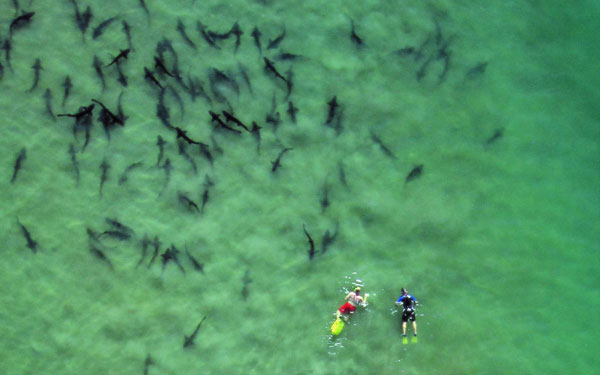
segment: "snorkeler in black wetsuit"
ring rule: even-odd
[[[402,305],[403,309],[402,322],[402,336],[406,338],[406,322],[410,319],[412,323],[414,334],[414,336],[417,336],[417,330],[415,310],[418,301],[412,295],[408,294],[408,291],[404,288],[402,288],[402,295],[396,302],[396,306]]]

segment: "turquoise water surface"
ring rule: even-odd
[[[76,22],[74,1],[4,1],[0,4],[0,374],[594,374],[599,367],[600,81],[595,62],[598,61],[598,2],[491,1],[76,1],[81,16],[89,5],[92,16],[83,33]],[[117,114],[119,99],[125,116],[125,125],[112,124],[108,139],[95,105],[87,144],[84,126],[74,131],[75,119],[54,114],[75,114],[95,99]],[[417,312],[419,343],[401,344],[401,313],[393,306],[403,286],[420,300]],[[334,313],[355,284],[371,295],[338,337],[330,336]],[[163,89],[169,122],[203,147],[180,140],[157,116],[161,88],[144,78],[144,66],[153,72]],[[230,122],[233,132],[211,120],[210,112],[230,111],[248,127],[261,126],[259,147],[255,135]],[[162,53],[171,77],[155,68],[154,58],[168,39],[174,50]],[[94,67],[94,55],[103,63],[104,88]],[[207,95],[191,98],[191,82],[202,86]],[[123,49],[132,48],[126,60],[107,66]],[[242,34],[236,51],[236,35],[227,33],[236,21]],[[64,83],[68,75],[73,85],[63,107]],[[116,18],[94,39],[94,31],[105,19]],[[274,62],[279,76],[266,70],[264,57]],[[198,30],[213,31],[212,48]],[[183,347],[203,317],[193,344]],[[106,220],[117,220],[132,231],[119,230]],[[12,21],[27,12],[36,12],[29,21]],[[288,112],[290,103],[298,109],[295,124]],[[323,251],[326,231],[336,239]],[[118,68],[127,77],[127,87],[118,82]],[[166,142],[159,162],[158,136]],[[33,90],[37,58],[42,68]],[[125,20],[131,32],[130,48],[123,26]],[[252,34],[260,29],[260,51]],[[178,265],[172,260],[164,264],[176,248]],[[284,36],[275,48],[267,48],[278,36]],[[189,43],[177,29],[181,20]],[[303,226],[314,242],[313,254]],[[155,237],[160,243],[153,263]]]

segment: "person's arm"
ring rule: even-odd
[[[402,297],[399,297],[395,304],[397,306],[399,306],[402,302],[402,300],[404,296],[400,296]]]
[[[348,300],[351,296],[353,293],[354,292],[352,292],[348,293],[345,297],[345,300],[348,301]]]

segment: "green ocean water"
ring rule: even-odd
[[[90,4],[94,16],[83,39],[70,1],[20,0],[21,9],[36,12],[31,23],[12,33],[9,67],[5,50],[0,51],[0,123],[0,209],[2,253],[0,272],[0,374],[143,374],[146,356],[153,358],[148,374],[524,374],[595,373],[598,368],[600,201],[600,119],[597,68],[599,3],[589,1],[569,3],[529,1],[507,2],[392,1],[380,2],[305,1],[147,2],[150,18],[137,1],[78,2],[81,13]],[[183,77],[198,76],[212,100],[192,99],[173,78],[160,78],[182,95],[184,111],[172,94],[165,95],[172,123],[207,145],[215,159],[213,167],[194,147],[187,147],[198,171],[179,153],[176,138],[156,117],[157,89],[143,79],[143,67],[152,68],[157,43],[165,38],[172,41]],[[51,88],[53,113],[74,113],[94,97],[115,110],[120,93],[127,125],[113,129],[109,142],[95,113],[89,144],[84,148],[84,131],[73,136],[73,119],[49,117],[43,92]],[[393,305],[403,286],[418,298],[419,344],[402,345],[400,315]],[[357,312],[338,338],[329,335],[334,313],[354,283],[370,294],[368,307]],[[208,112],[229,109],[248,125],[255,120],[262,128],[260,154],[253,136],[215,130]],[[95,54],[106,64],[128,44],[120,21],[130,24],[133,50],[121,65],[130,82],[122,88],[115,67],[104,68],[105,91],[91,64]],[[104,219],[115,218],[136,232],[125,242],[104,235],[97,245],[111,262],[112,268],[89,252],[88,228],[100,233],[111,229]],[[160,254],[175,244],[184,272],[170,262],[163,270],[160,257],[148,268],[151,251],[139,267],[144,236],[161,239]],[[227,32],[236,20],[244,33],[237,53],[233,37],[219,42],[220,50],[209,47],[196,29],[198,19],[212,31]],[[217,102],[208,82],[213,67],[235,78],[240,90],[220,86],[229,104]],[[0,3],[0,41],[4,44],[16,13],[11,0]],[[283,76],[293,71],[293,88],[288,99],[284,81],[265,73],[262,55],[272,59]],[[213,183],[202,215],[178,201],[178,191],[201,204],[207,176]],[[156,167],[159,134],[166,142],[165,155],[173,166],[168,183],[164,169]],[[329,100],[337,96],[340,130],[325,126]],[[38,87],[28,93],[34,78],[32,66],[38,57],[43,67]],[[119,16],[96,41],[91,34],[100,22]],[[184,339],[206,315],[192,347],[183,348]],[[447,75],[438,49],[445,41],[451,54]],[[197,49],[188,46],[176,29],[179,18]],[[64,107],[62,83],[68,74],[74,85]],[[81,174],[77,185],[69,149],[73,143]],[[275,174],[271,164],[284,147],[291,147]],[[36,254],[29,249],[19,221],[38,244]],[[27,154],[13,183],[14,164],[23,146]],[[339,232],[325,253],[321,252],[324,233]],[[317,252],[311,261],[303,224],[314,240]],[[261,30],[262,57],[250,33],[256,25]],[[299,110],[295,125],[286,112],[290,99]],[[424,56],[401,56],[395,51],[412,46]],[[264,117],[279,111],[282,121],[276,129]],[[413,167],[423,164],[423,175],[405,183]],[[285,29],[285,37],[276,50],[265,47]],[[276,59],[280,51],[302,55],[294,61]],[[142,162],[120,185],[119,178],[129,165]],[[111,165],[100,195],[102,161]],[[363,45],[357,46],[350,38],[352,20]],[[203,264],[203,273],[194,270],[186,251]],[[393,154],[390,158],[372,138],[374,133]],[[251,90],[241,77],[240,66],[248,72]],[[484,73],[472,70],[487,61]],[[488,143],[498,129],[503,136]],[[321,207],[326,191],[330,206]],[[342,165],[347,186],[339,178]]]

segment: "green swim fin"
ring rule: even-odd
[[[411,339],[411,343],[414,344],[418,343],[418,337],[413,335]]]

